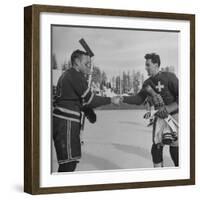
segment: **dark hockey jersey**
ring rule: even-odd
[[[59,79],[58,81],[57,88],[57,93],[55,98],[53,115],[62,118],[69,119],[73,119],[73,121],[75,121],[79,122],[80,120],[80,113],[83,106],[86,106],[90,108],[94,108],[103,105],[109,104],[110,102],[110,98],[97,96],[93,93],[92,92],[88,86],[88,82],[83,73],[80,72],[73,68],[70,68],[70,69],[63,73]]]
[[[146,86],[149,85],[153,88],[155,92],[161,95],[165,104],[168,105],[174,102],[176,102],[178,103],[179,89],[178,88],[178,80],[174,73],[168,72],[160,72],[154,76],[147,79],[143,84],[142,88],[138,94],[136,96],[124,97],[124,101],[125,103],[134,104],[138,104],[136,105],[142,104],[147,97],[148,95],[145,89]]]

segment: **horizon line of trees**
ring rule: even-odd
[[[144,81],[144,75],[139,71],[131,70],[133,71],[127,70],[129,71],[122,71],[122,75],[112,76],[112,77],[109,81],[108,79],[105,71],[101,70],[99,66],[94,66],[92,77],[92,82],[96,85],[98,85],[99,89],[102,90],[106,87],[106,88],[110,88],[111,90],[117,94],[128,93],[128,94],[132,94],[134,95],[138,93],[141,88]],[[63,72],[72,67],[71,63],[70,61],[66,62],[63,62],[63,63],[60,68],[58,68],[56,56],[54,53],[52,56],[52,60],[51,65],[53,70],[62,70]],[[174,72],[174,67],[172,66],[168,66],[160,69],[162,71]]]

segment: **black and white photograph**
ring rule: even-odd
[[[51,132],[52,139],[51,148],[51,173],[59,175],[64,173],[97,172],[127,170],[166,169],[181,168],[179,155],[179,122],[178,118],[179,108],[180,30],[158,30],[150,29],[79,26],[52,24],[51,29]]]
[[[194,15],[173,13],[163,13],[107,9],[33,5],[25,9],[25,75],[27,82],[25,86],[25,140],[25,165],[24,169],[25,179],[25,191],[32,194],[106,190],[184,185],[190,185],[195,183],[195,134],[194,128],[195,114],[195,106],[194,35],[195,25]]]

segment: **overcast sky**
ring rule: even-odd
[[[64,61],[69,62],[71,54],[74,50],[79,49],[83,50],[83,49],[78,41],[82,38],[84,38],[91,48],[95,55],[94,60],[94,64],[99,67],[107,73],[108,77],[110,77],[113,75],[117,75],[123,71],[133,70],[140,71],[146,76],[145,67],[144,65],[145,61],[144,56],[146,53],[150,53],[154,52],[159,54],[161,58],[161,67],[165,67],[171,65],[175,67],[176,74],[178,70],[178,33],[174,32],[132,30],[112,29],[77,27],[57,26],[53,26],[52,31],[52,53],[56,55],[58,65],[60,66]]]

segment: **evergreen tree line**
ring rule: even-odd
[[[105,87],[110,89],[117,94],[125,94],[123,93],[134,95],[138,93],[141,88],[144,81],[144,75],[139,71],[131,70],[133,71],[122,71],[121,75],[114,76],[113,75],[109,81],[106,74],[106,73],[97,66],[94,66],[92,76],[92,82],[102,91]],[[71,63],[70,61],[66,62],[63,62],[63,63],[59,68],[57,64],[56,56],[54,53],[52,56],[52,68],[53,70],[58,69],[63,71],[63,72],[68,69],[71,68]],[[169,71],[174,72],[174,67],[172,66],[168,66],[160,70],[165,71]]]

